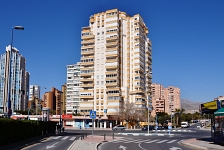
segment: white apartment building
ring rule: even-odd
[[[28,106],[28,100],[29,94],[28,96],[29,88],[29,80],[30,76],[29,72],[26,71],[26,59],[20,54],[18,49],[14,47],[13,46],[11,50],[11,46],[10,45],[6,47],[6,53],[1,55],[0,62],[0,113],[5,113],[9,111],[8,106],[10,105],[9,101],[10,99],[11,105],[11,111],[13,112],[16,110],[26,110]],[[10,91],[10,98],[9,95],[9,89]],[[11,56],[11,61],[10,58],[10,54]]]
[[[29,100],[33,100],[33,96],[34,97],[38,99],[40,99],[40,86],[35,84],[36,85],[30,85],[29,90]]]
[[[76,109],[78,114],[80,112],[79,107],[80,97],[79,99],[80,83],[80,63],[78,62],[77,64],[69,65],[67,65],[67,79],[66,83],[67,87],[66,94],[66,114],[71,114],[76,113]]]
[[[95,110],[97,112],[97,116],[117,115],[121,112],[125,105],[124,105],[127,101],[135,103],[137,108],[142,109],[146,109],[148,104],[150,109],[152,104],[150,97],[150,91],[152,75],[148,73],[152,71],[152,44],[148,37],[148,29],[145,24],[142,17],[138,14],[131,16],[124,12],[122,12],[117,9],[112,9],[105,12],[95,14],[90,17],[89,26],[82,28],[81,54],[80,73],[80,82],[81,80],[80,89],[80,110],[87,113],[91,110]]]

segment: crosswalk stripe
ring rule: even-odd
[[[62,140],[66,140],[69,136],[65,136],[67,137],[62,138]]]
[[[53,138],[54,139],[58,139],[63,136],[58,136]]]
[[[73,140],[77,137],[73,137],[71,138],[69,139],[72,140]]]
[[[178,140],[172,140],[166,143],[172,143]]]
[[[167,141],[169,140],[164,140],[160,141],[155,143],[162,143]]]
[[[178,141],[178,139],[170,140],[171,141],[167,140],[163,140],[157,139],[153,140],[149,139],[118,139],[116,140],[110,141],[108,142],[115,143],[154,143],[152,142],[159,143],[165,143],[163,142],[169,143],[173,143],[177,141]]]
[[[144,143],[152,143],[158,141],[159,139],[155,140],[154,140],[146,142]]]

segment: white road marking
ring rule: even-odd
[[[166,143],[172,143],[178,140],[172,140]]]
[[[167,141],[169,140],[164,140],[160,141],[155,143],[162,143]]]
[[[64,136],[66,137],[62,138],[62,140],[66,140],[69,136]]]
[[[69,139],[72,140],[73,140],[77,137],[73,137],[71,138]]]
[[[58,139],[62,137],[63,136],[58,136],[56,137],[52,138],[54,139]]]

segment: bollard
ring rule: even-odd
[[[106,139],[106,135],[104,133],[104,142]]]
[[[82,134],[84,140],[84,131]]]
[[[86,133],[86,139],[87,137],[87,131]]]
[[[114,131],[113,133],[113,140],[114,138]]]

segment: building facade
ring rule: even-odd
[[[164,112],[170,115],[172,113],[173,115],[176,111],[176,109],[181,109],[180,90],[179,88],[172,86],[170,86],[166,88],[165,89],[163,85],[160,84],[154,83],[152,85],[152,99],[153,111],[151,112],[152,116],[155,116],[156,112]]]
[[[163,85],[155,83],[153,83],[151,89],[152,87],[152,99],[153,111],[151,113],[152,116],[155,116],[155,112],[165,112],[165,102],[164,93],[164,89]]]
[[[81,54],[80,73],[80,110],[87,113],[91,110],[95,110],[98,116],[117,115],[121,112],[127,102],[135,103],[136,107],[140,109],[147,109],[147,105],[149,105],[149,109],[151,109],[150,89],[152,76],[149,74],[152,70],[152,44],[148,37],[148,30],[141,16],[138,14],[131,16],[124,12],[122,12],[117,9],[113,9],[105,12],[95,14],[90,17],[89,26],[82,28]]]
[[[174,114],[176,111],[176,109],[181,109],[180,91],[180,89],[176,87],[172,86],[168,86],[167,88],[164,88],[165,102],[166,100],[165,105],[165,112],[169,114]]]
[[[67,81],[66,86],[67,84],[66,97],[66,114],[75,114],[76,112],[79,113],[80,111],[79,107],[80,99],[79,95],[80,95],[80,63],[78,62],[77,64],[69,65],[67,65]]]
[[[13,112],[16,110],[26,110],[28,106],[29,92],[29,80],[30,76],[29,72],[26,71],[26,60],[19,52],[19,50],[14,47],[12,47],[12,51],[11,52],[11,47],[10,45],[6,47],[6,53],[1,55],[0,62],[0,112],[3,113],[7,113],[8,111],[9,89],[10,91],[11,111]],[[10,57],[11,54],[11,63],[9,63]],[[11,79],[10,76],[10,72],[11,74]]]
[[[66,102],[67,104],[66,100],[67,88],[67,84],[63,84],[65,85],[62,85],[62,103],[63,101],[62,111],[63,113],[61,114],[66,114]]]
[[[53,87],[52,87],[51,91],[47,92],[44,93],[41,105],[42,105],[42,107],[50,108],[50,113],[53,115],[59,115],[63,113],[62,110],[63,103],[62,98],[62,91],[59,90]]]
[[[32,98],[33,96],[39,99],[40,99],[40,86],[35,84],[36,85],[30,85],[29,90],[29,100],[30,100],[34,99]]]

